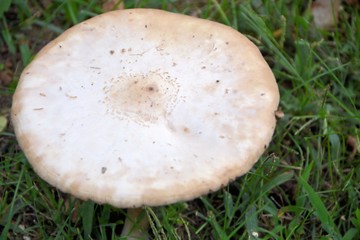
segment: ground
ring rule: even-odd
[[[60,192],[43,181],[35,174],[18,146],[10,121],[11,98],[23,69],[46,43],[74,24],[103,12],[116,8],[153,7],[186,14],[216,21],[229,25],[243,33],[257,45],[271,67],[278,82],[281,96],[277,127],[270,146],[252,170],[221,190],[190,202],[174,204],[166,207],[146,208],[147,215],[151,220],[151,237],[158,239],[359,239],[360,235],[360,133],[360,30],[360,9],[357,1],[342,1],[338,14],[338,22],[326,29],[319,29],[314,23],[312,13],[313,4],[309,1],[237,1],[233,0],[169,1],[85,1],[81,0],[53,1],[44,0],[32,1],[5,0],[0,2],[0,203],[0,239],[118,239],[126,212],[107,205],[99,205],[89,201],[82,201]]]

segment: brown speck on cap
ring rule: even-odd
[[[78,96],[67,94],[64,95],[70,99],[76,99],[77,97]]]
[[[133,9],[108,12],[92,18],[67,30],[43,48],[23,71],[13,97],[12,120],[18,141],[28,160],[38,175],[52,185],[81,199],[90,199],[99,203],[107,203],[120,208],[147,206],[156,206],[190,200],[218,189],[247,172],[259,158],[270,142],[274,131],[279,100],[278,88],[273,74],[257,47],[243,35],[230,27],[211,21],[154,9]],[[267,94],[260,98],[261,93]]]

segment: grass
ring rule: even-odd
[[[125,8],[142,7],[160,8],[170,11],[193,15],[227,24],[241,31],[259,47],[277,78],[281,95],[280,109],[286,114],[279,121],[270,147],[250,172],[219,191],[189,202],[154,208],[146,208],[147,215],[151,220],[151,236],[158,239],[360,239],[360,233],[360,86],[360,21],[359,6],[351,6],[344,3],[340,13],[338,25],[329,31],[316,29],[313,24],[310,11],[311,1],[256,1],[215,0],[189,1],[172,1],[134,0],[125,2]],[[118,239],[125,216],[125,211],[106,205],[99,205],[89,201],[80,201],[53,188],[39,178],[32,170],[18,146],[10,124],[0,134],[0,239]],[[0,116],[9,116],[10,98],[15,89],[20,73],[41,47],[69,27],[104,11],[101,2],[93,0],[36,1],[4,0],[0,3],[0,73],[7,71],[10,81],[0,80]]]

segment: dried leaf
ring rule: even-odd
[[[317,0],[313,2],[312,7],[312,12],[314,20],[315,25],[319,28],[326,29],[330,28],[336,25],[338,20],[338,14],[340,7],[340,0]]]
[[[5,117],[7,116],[2,116],[1,114],[0,119],[0,133],[4,131],[7,126],[8,122],[7,118]]]
[[[350,159],[351,161],[360,150],[360,139],[353,136],[348,136],[346,143],[350,150]]]
[[[121,10],[125,8],[123,0],[106,0],[104,1],[103,2],[102,7],[105,13],[106,12],[116,10]]]

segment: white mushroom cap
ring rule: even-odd
[[[278,88],[272,72],[255,45],[240,33],[231,28],[218,23],[163,11],[146,9],[132,9],[105,13],[83,22],[66,31],[41,50],[29,66],[23,71],[13,99],[12,118],[19,144],[38,175],[57,188],[83,199],[91,199],[100,203],[108,203],[118,207],[156,206],[183,200],[189,200],[218,189],[248,171],[264,151],[272,137],[276,122],[274,113],[278,106],[279,98]]]

